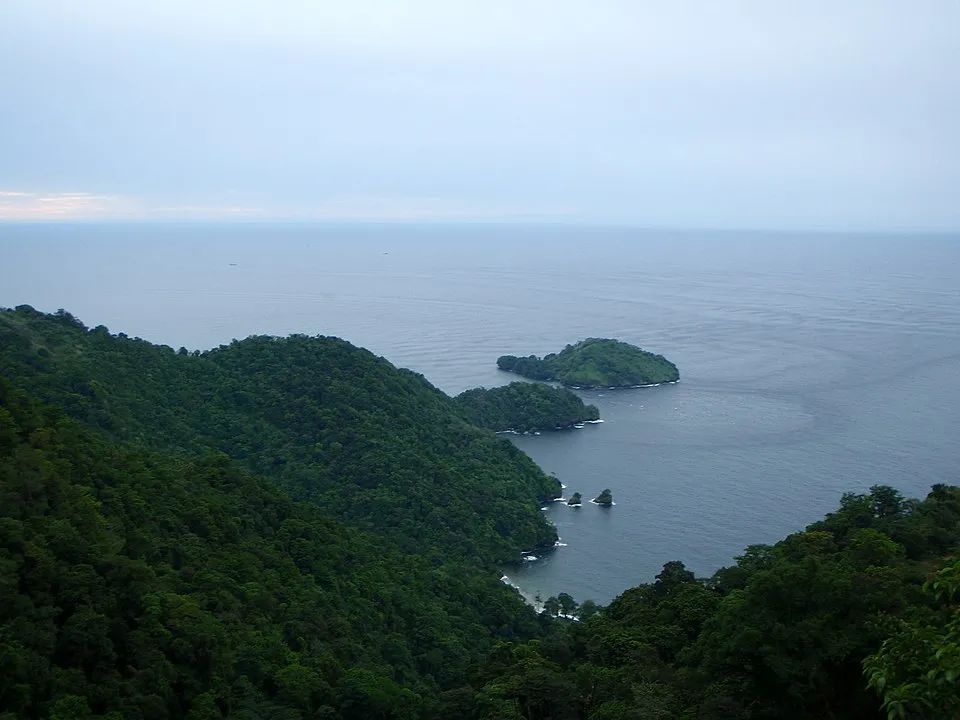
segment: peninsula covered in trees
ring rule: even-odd
[[[511,431],[522,432],[568,428],[576,424],[599,420],[599,412],[595,405],[587,405],[574,393],[568,389],[538,383],[514,382],[508,385],[489,389],[478,388],[465,391],[454,398],[469,420],[474,424],[497,431]]]
[[[558,353],[546,355],[542,358],[532,355],[524,357],[505,355],[498,358],[497,365],[501,370],[513,372],[535,380],[554,380],[568,386],[591,388],[596,387],[622,388],[676,381],[680,378],[677,367],[663,356],[645,351],[633,345],[613,339],[589,338],[568,346]]]
[[[193,453],[222,452],[251,472],[265,476],[296,498],[331,509],[342,521],[387,537],[404,551],[440,557],[475,553],[490,560],[510,560],[523,548],[550,547],[556,539],[556,531],[544,521],[538,507],[561,494],[560,481],[547,475],[512,443],[468,422],[456,402],[419,376],[338,338],[297,335],[283,338],[255,336],[201,353],[159,345],[97,327],[88,329],[69,313],[46,314],[24,306],[0,312],[0,373],[116,441],[138,443],[153,450]],[[476,523],[478,506],[487,521]]]
[[[511,443],[466,421],[458,404],[418,376],[335,337],[254,337],[206,352],[181,351],[85,325],[65,311],[50,315],[23,306],[0,312],[0,718],[32,720],[210,720],[272,718],[279,720],[617,720],[691,718],[701,720],[952,719],[960,709],[956,679],[960,590],[960,488],[937,484],[924,500],[908,500],[888,486],[843,496],[836,512],[773,545],[750,545],[732,565],[702,579],[672,559],[653,582],[626,590],[605,608],[560,592],[539,615],[500,579],[500,563],[525,549],[554,545],[556,533],[539,510],[541,497],[559,497],[560,481],[545,475]]]

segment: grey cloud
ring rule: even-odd
[[[0,69],[4,83],[0,129],[0,189],[41,194],[75,192],[126,197],[124,213],[149,217],[159,208],[254,208],[264,217],[326,217],[330,208],[394,210],[397,217],[552,217],[566,221],[734,227],[960,228],[960,136],[960,4],[953,2],[528,2],[204,2],[133,3],[114,1],[9,0],[0,7]]]

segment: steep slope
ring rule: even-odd
[[[555,380],[565,385],[581,387],[630,387],[655,383],[673,382],[679,379],[678,368],[663,356],[646,351],[630,344],[612,339],[588,338],[573,345],[568,345],[558,353],[546,355],[542,358],[534,356],[521,357],[505,355],[498,358],[497,365],[501,369],[539,380]]]
[[[479,426],[498,431],[511,430],[519,432],[568,428],[575,424],[599,419],[599,412],[595,405],[587,405],[570,390],[537,383],[513,382],[506,386],[491,388],[474,388],[459,394],[454,399],[470,421]]]
[[[99,327],[89,330],[65,311],[50,316],[23,306],[0,312],[0,374],[111,437],[156,449],[190,453],[219,450],[289,490],[296,497],[310,499],[350,524],[382,534],[402,549],[441,558],[448,555],[494,561],[515,557],[519,549],[551,544],[556,535],[538,511],[540,500],[558,495],[558,484],[508,442],[465,421],[454,402],[416,373],[397,369],[383,359],[336,338],[296,336],[287,338],[253,337],[203,353],[178,352]]]
[[[52,408],[39,405],[0,378],[0,719],[46,718],[252,718],[408,718],[432,716],[439,690],[463,683],[468,667],[480,659],[495,639],[528,636],[537,626],[532,612],[493,576],[462,567],[447,568],[391,550],[378,540],[333,521],[311,504],[292,501],[272,485],[241,470],[220,453],[190,459],[174,458],[111,444]]]
[[[496,708],[508,718],[511,708],[519,708],[521,716],[578,720],[633,720],[637,718],[697,718],[701,720],[762,720],[877,719],[898,716],[928,720],[953,717],[960,704],[959,663],[948,645],[936,656],[936,641],[949,636],[945,626],[958,610],[935,613],[930,595],[922,591],[924,581],[960,575],[960,488],[936,484],[924,501],[906,500],[892,488],[877,485],[869,494],[846,494],[837,512],[772,546],[750,545],[736,564],[700,581],[678,561],[667,562],[654,583],[628,589],[603,610],[590,607],[579,623],[562,622],[536,640],[518,645],[504,644],[495,649],[488,664],[475,675],[475,694],[459,693],[459,703],[446,717],[485,717],[483,708]],[[889,635],[903,632],[902,618],[912,620],[925,634],[909,633],[915,647],[869,660]],[[884,670],[900,687],[878,687],[894,704],[882,709],[880,697],[868,687],[865,664],[873,679]],[[544,602],[554,612],[575,612],[569,598],[559,597]]]
[[[453,401],[416,376],[335,338],[254,338],[195,355],[84,327],[66,313],[50,316],[23,308],[0,313],[0,593],[0,720],[242,719],[381,718],[633,720],[637,718],[759,719],[882,718],[886,710],[925,720],[953,716],[960,703],[955,662],[956,601],[937,578],[960,578],[960,488],[937,484],[924,501],[906,500],[889,486],[843,497],[837,512],[772,546],[757,545],[709,579],[698,579],[678,561],[668,562],[654,583],[627,590],[604,610],[562,594],[546,600],[539,619],[491,571],[490,562],[554,535],[536,511],[535,498],[557,487],[513,447],[465,421]],[[918,637],[925,643],[921,652],[901,651]]]

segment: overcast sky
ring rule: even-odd
[[[532,221],[633,224],[644,226],[860,229],[959,229],[960,225],[960,0],[727,2],[564,1],[348,0],[1,0],[0,5],[0,218],[196,218]]]

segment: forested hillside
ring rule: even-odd
[[[520,549],[553,544],[556,535],[538,510],[542,499],[559,496],[559,484],[507,441],[468,423],[452,400],[415,373],[397,369],[383,359],[337,338],[294,336],[286,338],[253,337],[203,353],[189,353],[108,332],[103,326],[88,330],[67,312],[48,316],[25,306],[0,313],[0,374],[112,438],[154,449],[188,453],[218,450],[290,491],[295,497],[309,499],[351,524],[386,536],[403,550],[439,556],[469,556],[491,561],[516,557]]]
[[[564,595],[549,599],[539,617],[498,579],[497,562],[556,537],[537,509],[539,499],[558,493],[557,484],[510,444],[467,421],[459,405],[418,376],[332,337],[252,338],[204,353],[187,353],[83,326],[66,312],[48,316],[24,307],[0,315],[0,720],[197,720],[242,719],[689,720],[956,718],[960,709],[960,488],[938,484],[924,501],[907,500],[889,486],[844,496],[837,512],[776,544],[749,546],[733,566],[699,580],[679,561],[668,562],[654,583],[627,590],[605,609]]]
[[[587,405],[571,390],[537,383],[513,382],[506,386],[491,388],[474,388],[457,395],[454,399],[472,423],[496,431],[512,430],[518,432],[569,428],[575,424],[599,419],[599,412],[595,405]]]
[[[678,561],[668,562],[654,583],[627,590],[600,613],[591,608],[582,622],[562,621],[536,641],[500,645],[474,681],[474,692],[457,711],[461,717],[632,720],[652,718],[696,718],[700,720],[882,718],[881,695],[891,717],[937,720],[958,717],[960,706],[960,559],[960,488],[937,485],[923,502],[907,500],[890,487],[874,487],[869,494],[845,496],[839,511],[772,546],[749,546],[736,564],[700,581]],[[554,611],[576,612],[551,598],[547,605]],[[873,657],[891,634],[893,638],[881,655]],[[868,688],[868,676],[878,692]]]
[[[190,718],[407,718],[430,716],[442,689],[461,685],[470,666],[481,659],[495,637],[529,637],[537,627],[534,614],[492,574],[436,564],[420,557],[401,554],[375,537],[347,528],[308,503],[296,502],[217,452],[185,460],[118,446],[97,437],[56,410],[36,404],[0,378],[0,719]]]

